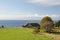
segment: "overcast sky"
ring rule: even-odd
[[[59,21],[60,17],[60,0],[0,0],[0,20],[39,20],[43,17],[45,16],[49,16],[53,19],[58,19]]]

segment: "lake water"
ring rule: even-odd
[[[0,28],[3,24],[5,27],[13,27],[25,25],[28,23],[40,23],[40,20],[0,20]]]

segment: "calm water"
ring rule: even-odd
[[[25,25],[28,23],[39,23],[41,21],[39,20],[0,20],[0,28],[3,24],[5,27],[13,27]]]

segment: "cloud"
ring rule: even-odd
[[[60,0],[27,0],[29,4],[30,3],[35,3],[40,4],[51,5],[60,5]]]
[[[46,15],[34,14],[25,14],[13,15],[7,15],[9,14],[2,15],[1,13],[0,18],[0,20],[41,20],[43,17],[48,16],[52,18],[53,19],[59,19],[60,17],[60,15]]]

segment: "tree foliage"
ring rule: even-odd
[[[55,23],[55,25],[56,27],[60,27],[60,20],[57,20],[59,21]]]
[[[45,17],[41,20],[40,25],[41,27],[46,29],[46,31],[51,31],[51,29],[52,29],[54,24],[51,18],[47,16]]]
[[[46,22],[50,21],[53,22],[51,18],[47,16],[43,18],[42,19],[40,23],[40,26],[43,26]]]

